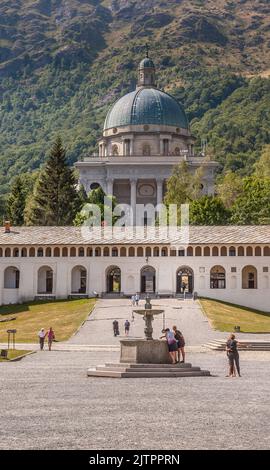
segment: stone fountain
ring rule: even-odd
[[[158,309],[152,309],[151,301],[150,297],[146,297],[145,308],[133,310],[134,313],[142,315],[145,322],[145,330],[144,328],[145,338],[141,339],[128,339],[120,341],[121,347],[121,351],[120,362],[125,363],[134,362],[132,363],[155,364],[162,364],[171,363],[171,362],[166,341],[164,341],[157,339],[153,339],[153,328],[152,324],[154,320],[154,316],[164,313],[164,310]]]
[[[155,315],[159,315],[165,311],[163,310],[152,309],[150,298],[146,297],[145,309],[137,309],[132,312],[142,315],[145,322],[145,338],[129,338],[120,340],[120,344],[121,350],[119,363],[108,363],[104,365],[88,369],[87,375],[90,377],[130,378],[143,378],[164,377],[162,378],[183,377],[209,376],[210,372],[206,370],[201,370],[200,367],[192,367],[191,363],[171,364],[170,358],[166,341],[157,339],[153,339],[153,329],[152,324]]]

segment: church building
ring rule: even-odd
[[[190,131],[188,120],[182,106],[172,96],[157,88],[155,67],[153,62],[149,57],[145,57],[140,63],[138,70],[138,81],[136,90],[129,93],[119,99],[109,110],[105,120],[102,137],[98,143],[99,152],[97,156],[89,156],[75,164],[80,174],[80,182],[85,188],[87,192],[100,186],[106,194],[115,196],[118,204],[123,203],[131,205],[133,211],[136,204],[151,204],[156,205],[162,203],[163,197],[166,190],[166,181],[171,175],[174,167],[182,161],[186,161],[191,172],[196,171],[200,166],[204,168],[201,184],[203,194],[214,194],[214,179],[217,163],[206,160],[202,155],[196,155],[194,149],[195,140]]]

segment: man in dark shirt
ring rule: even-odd
[[[235,377],[235,366],[237,371],[239,377],[241,377],[240,373],[239,354],[237,349],[237,345],[238,343],[235,339],[235,335],[231,334],[227,342],[226,347],[227,356],[229,361],[229,373],[228,377]]]

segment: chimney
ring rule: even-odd
[[[5,233],[10,233],[10,221],[5,221],[4,227],[5,229]]]

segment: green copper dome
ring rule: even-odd
[[[172,96],[155,88],[142,87],[130,93],[129,93],[118,100],[112,107],[108,113],[104,125],[104,130],[116,127],[135,125],[144,125],[146,124],[172,126],[188,129],[188,121],[183,108]]]
[[[139,65],[139,69],[148,68],[155,68],[155,66],[153,62],[150,58],[147,57],[145,58],[141,61]]]

